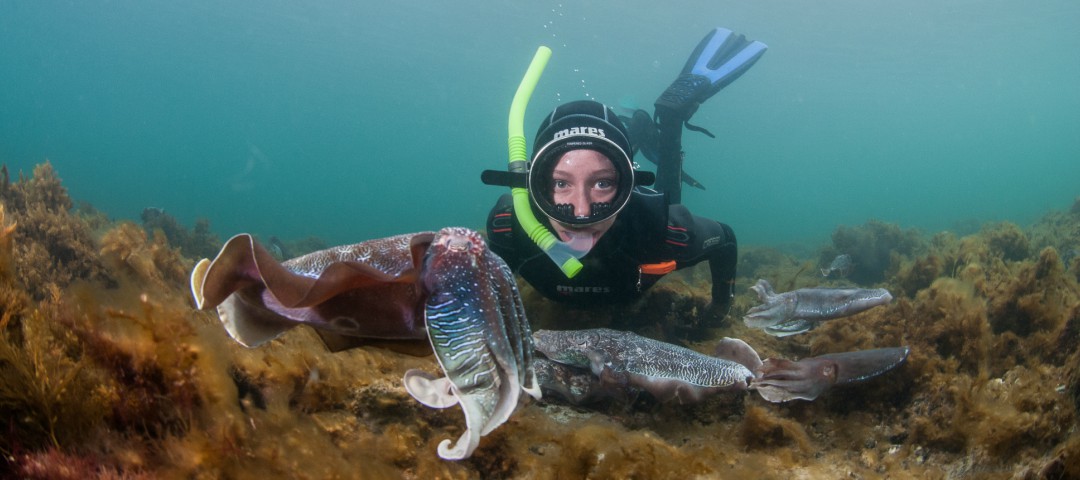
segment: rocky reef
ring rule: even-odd
[[[708,301],[707,266],[681,271],[666,278],[637,304],[617,309],[569,310],[547,302],[527,286],[522,289],[533,328],[578,328],[586,325],[625,328],[708,352],[722,336],[742,338],[765,356],[796,358],[850,350],[911,345],[909,362],[886,376],[833,391],[815,401],[770,404],[751,394],[724,394],[691,407],[641,398],[583,408],[552,402],[529,402],[482,442],[473,457],[459,462],[441,461],[435,453],[438,442],[461,434],[460,411],[426,409],[406,394],[400,378],[410,367],[436,371],[435,361],[367,347],[331,355],[309,329],[296,329],[263,348],[247,349],[229,339],[215,316],[194,310],[185,281],[194,259],[217,240],[206,223],[191,230],[159,216],[143,222],[113,221],[86,205],[76,208],[48,163],[11,182],[4,168],[0,193],[0,427],[0,477],[35,478],[768,478],[1080,478],[1080,436],[1077,431],[1080,379],[1080,202],[1029,227],[997,222],[964,237],[946,232],[928,235],[879,222],[837,229],[832,242],[811,255],[793,255],[775,249],[744,247],[733,313],[717,327],[698,318]],[[891,304],[845,319],[829,321],[807,334],[779,339],[741,325],[740,316],[757,301],[746,288],[760,278],[769,279],[778,290],[825,285],[851,284],[888,287],[897,299]],[[840,252],[857,258],[848,278],[821,278],[817,268]]]

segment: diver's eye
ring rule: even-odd
[[[569,187],[569,183],[567,181],[563,180],[554,180],[553,185],[555,189],[565,189]]]
[[[608,179],[604,179],[596,182],[595,188],[605,190],[610,189],[615,187],[615,181]]]

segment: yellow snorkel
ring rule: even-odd
[[[524,133],[524,116],[529,100],[552,53],[548,47],[540,46],[537,51],[517,90],[510,108],[508,130],[509,163],[508,168],[510,172],[523,174],[527,172],[527,145]],[[560,268],[568,278],[572,278],[580,272],[582,265],[579,259],[585,253],[576,251],[557,239],[550,231],[539,222],[533,213],[527,188],[513,187],[512,193],[515,216],[526,233]]]

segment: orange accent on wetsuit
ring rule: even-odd
[[[653,264],[646,264],[640,265],[640,272],[644,274],[655,275],[665,275],[675,270],[676,270],[676,261],[672,260]]]

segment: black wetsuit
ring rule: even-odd
[[[514,215],[510,194],[503,195],[490,213],[487,224],[490,247],[517,273],[548,298],[561,302],[578,305],[591,305],[626,302],[638,297],[662,277],[662,273],[648,274],[661,268],[655,266],[674,261],[674,270],[690,267],[704,260],[709,260],[712,279],[713,311],[722,316],[728,312],[736,269],[737,247],[735,236],[730,227],[709,219],[694,216],[682,205],[667,205],[663,194],[644,187],[637,187],[625,209],[618,214],[614,223],[582,260],[584,267],[576,277],[568,279],[555,263],[525,234]],[[547,218],[534,208],[537,218],[550,229]]]

